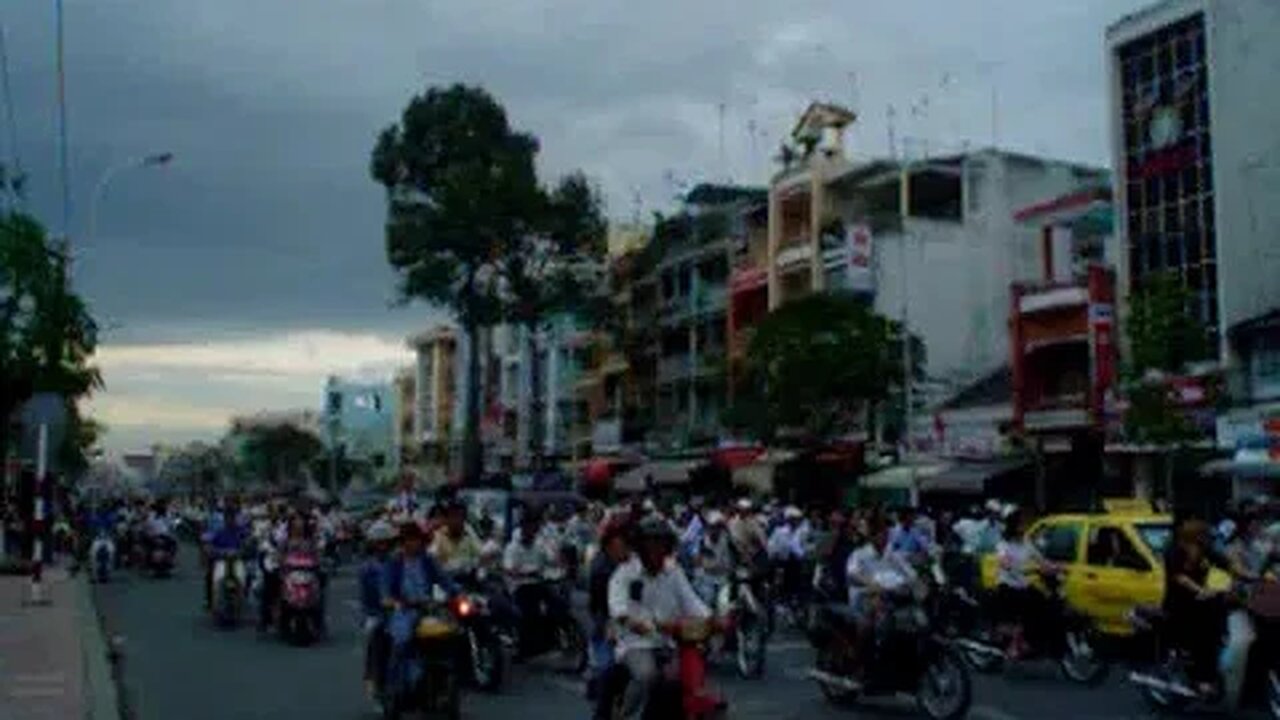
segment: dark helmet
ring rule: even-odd
[[[676,539],[675,533],[667,522],[657,517],[650,517],[641,521],[635,528],[636,540],[641,543],[650,542],[658,542],[670,546],[674,546]]]

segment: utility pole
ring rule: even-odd
[[[55,0],[57,103],[58,142],[58,164],[60,177],[62,208],[62,241],[69,259],[70,253],[70,229],[71,199],[69,173],[67,116],[66,110],[63,0]]]
[[[907,463],[910,471],[910,483],[911,503],[914,507],[918,502],[918,493],[916,471],[912,444],[913,410],[913,371],[910,324],[910,308],[909,303],[910,285],[908,281],[909,265],[907,261],[907,254],[910,237],[908,226],[910,210],[910,160],[904,159],[901,171],[899,206],[901,229],[901,276],[902,290],[901,325],[903,369],[903,436],[905,440],[903,461]]]

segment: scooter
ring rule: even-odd
[[[1181,712],[1197,707],[1210,707],[1222,705],[1224,698],[1220,684],[1207,693],[1191,680],[1191,659],[1187,651],[1166,641],[1172,633],[1168,626],[1168,618],[1159,607],[1137,607],[1129,613],[1129,619],[1139,638],[1148,640],[1155,651],[1150,666],[1130,673],[1129,679],[1140,691],[1147,702],[1160,712]],[[1273,720],[1280,720],[1280,651],[1277,647],[1280,635],[1280,584],[1271,582],[1252,588],[1242,588],[1238,598],[1252,618],[1256,635],[1244,668],[1245,676],[1242,705],[1262,707]]]
[[[887,590],[876,604],[876,640],[859,640],[859,616],[845,603],[824,606],[820,609],[811,640],[817,652],[816,666],[808,672],[829,702],[842,705],[850,704],[862,696],[907,694],[914,697],[921,711],[934,720],[957,720],[966,716],[972,700],[972,685],[967,667],[945,638],[936,633],[925,609],[910,593],[903,590]],[[871,651],[872,657],[860,660],[859,651]]]
[[[581,674],[586,667],[588,658],[587,642],[584,630],[570,610],[565,574],[562,570],[554,569],[546,572],[540,582],[545,588],[544,596],[546,600],[533,610],[533,618],[524,620],[519,643],[522,657],[526,659],[554,652],[558,657],[557,669],[570,674]]]
[[[411,635],[401,652],[392,651],[383,686],[379,692],[384,720],[398,720],[404,714],[414,712],[440,712],[449,720],[459,720],[461,716],[461,686],[464,674],[459,661],[459,646],[462,636],[457,617],[461,610],[461,598],[451,606],[438,602],[425,603],[418,607],[411,627],[406,629]],[[397,622],[393,615],[391,623]]]
[[[940,611],[940,618],[970,667],[982,673],[996,672],[1014,663],[1038,659],[1056,660],[1063,675],[1070,680],[1081,685],[1095,686],[1102,683],[1109,673],[1110,664],[1098,651],[1096,633],[1087,617],[1069,607],[1062,591],[1062,576],[1054,571],[1042,574],[1046,598],[1045,621],[1028,634],[1032,641],[1026,653],[1016,658],[1010,655],[1008,629],[998,625],[991,615],[989,603],[970,596],[962,590],[944,589],[947,595],[937,598],[946,608]]]
[[[764,675],[767,645],[770,635],[767,609],[757,596],[752,583],[752,574],[746,568],[740,568],[718,587],[712,603],[718,617],[722,618],[726,626],[723,633],[717,636],[721,639],[719,650],[732,656],[737,673],[744,679],[758,678]]]
[[[211,609],[215,623],[220,627],[233,628],[238,624],[243,608],[246,584],[246,572],[243,560],[235,553],[221,553],[212,556],[211,561],[213,563],[211,571],[213,596]]]
[[[170,576],[175,566],[176,558],[177,543],[172,536],[165,534],[150,536],[147,540],[146,560],[145,567],[155,578],[162,578]]]
[[[728,704],[723,695],[709,687],[706,678],[706,646],[717,630],[715,620],[689,618],[676,621],[663,630],[668,643],[655,652],[659,671],[659,680],[651,691],[643,716],[645,720],[717,720],[727,716]],[[619,663],[611,667],[605,681],[612,700],[612,717],[620,717],[625,696],[625,687],[630,680],[625,664]]]
[[[324,606],[317,557],[308,553],[290,553],[284,559],[281,569],[280,595],[277,616],[277,623],[281,636],[296,645],[303,646],[311,644],[324,633]]]
[[[457,579],[467,594],[459,598],[456,604],[456,616],[464,636],[464,664],[468,669],[471,683],[478,689],[488,692],[495,692],[501,687],[506,673],[507,649],[515,644],[514,638],[506,637],[503,625],[490,609],[490,585],[483,569],[473,572],[460,575]]]
[[[115,563],[115,542],[108,533],[99,532],[90,545],[91,579],[95,582],[104,583],[109,582],[112,569]]]

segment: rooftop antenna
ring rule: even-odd
[[[728,170],[726,157],[725,142],[725,119],[726,105],[724,102],[720,102],[717,107],[718,111],[718,162],[720,169],[722,175],[726,181],[731,181],[731,176]]]
[[[888,146],[888,152],[890,159],[896,160],[898,156],[897,148],[896,129],[896,109],[892,103],[887,106],[886,114],[887,120]]]

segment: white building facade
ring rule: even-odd
[[[1280,307],[1280,95],[1273,91],[1280,73],[1280,4],[1274,0],[1166,0],[1116,22],[1107,31],[1112,156],[1114,160],[1119,242],[1118,277],[1121,301],[1146,274],[1173,270],[1197,297],[1196,312],[1213,333],[1221,363],[1232,364],[1227,335],[1231,327]]]

